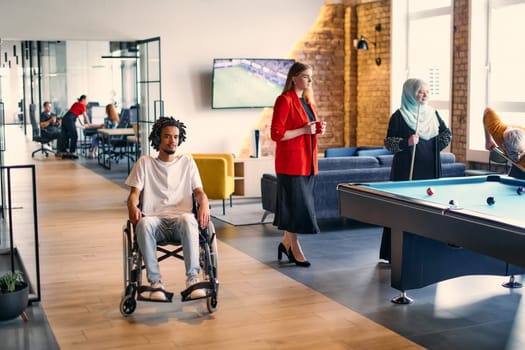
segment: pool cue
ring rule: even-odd
[[[509,158],[507,154],[498,146],[496,146],[491,149],[503,157],[514,166],[521,170],[523,172],[525,172],[525,168],[523,166]]]
[[[417,144],[414,144],[412,150],[411,164],[410,169],[409,176],[409,180],[412,180],[413,176],[413,171],[414,167],[415,157],[416,148]],[[419,117],[420,111],[420,105],[418,102],[418,107],[416,121],[415,133],[417,134],[418,132]]]

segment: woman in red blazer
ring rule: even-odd
[[[274,106],[271,128],[271,137],[276,143],[275,168],[277,175],[277,201],[275,217],[273,224],[284,231],[283,239],[278,248],[278,260],[281,260],[283,252],[288,257],[289,261],[299,266],[306,267],[310,266],[303,253],[297,237],[297,233],[312,234],[318,233],[319,229],[316,220],[313,193],[316,175],[318,171],[317,156],[317,134],[324,133],[325,123],[319,122],[315,111],[312,86],[312,67],[303,63],[295,62],[289,70],[283,92],[277,99]]]

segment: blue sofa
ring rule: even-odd
[[[388,181],[390,177],[390,172],[393,156],[389,151],[376,148],[372,150],[361,150],[360,155],[340,157],[331,157],[319,158],[319,171],[314,190],[314,197],[317,220],[340,218],[338,204],[338,194],[336,188],[339,183],[358,183]],[[266,215],[275,212],[277,182],[275,174],[262,174],[261,183],[262,205]],[[451,153],[441,152],[443,177],[452,177],[465,176],[465,164],[455,161],[455,155]],[[364,151],[375,151],[377,155],[369,155],[374,153]]]
[[[332,157],[340,157],[363,156],[370,156],[387,155],[392,153],[384,147],[380,146],[362,146],[360,147],[348,147],[326,148],[324,154],[325,158]]]

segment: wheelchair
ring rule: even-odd
[[[120,312],[125,317],[132,314],[135,310],[137,305],[137,301],[162,302],[171,302],[174,294],[170,292],[164,292],[167,299],[166,301],[159,301],[150,299],[141,295],[155,290],[148,286],[142,285],[143,271],[145,268],[134,230],[134,225],[128,220],[123,230],[124,270],[124,292],[120,304]],[[192,291],[198,289],[204,289],[206,292],[205,296],[198,299],[206,299],[207,307],[209,313],[213,313],[217,310],[218,302],[218,295],[219,283],[217,279],[218,265],[218,255],[215,231],[211,220],[209,226],[203,229],[199,228],[199,242],[200,252],[199,257],[200,265],[203,276],[203,281],[193,285],[181,292],[181,302],[196,300],[190,297]],[[157,244],[157,251],[162,253],[158,258],[159,262],[172,257],[182,260],[184,260],[182,253],[182,246],[180,242],[165,242]]]

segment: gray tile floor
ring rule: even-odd
[[[378,323],[398,333],[427,348],[435,349],[525,349],[525,310],[522,306],[522,289],[507,289],[500,285],[509,279],[501,276],[468,276],[457,278],[416,290],[409,291],[409,295],[416,300],[411,305],[396,305],[389,301],[399,293],[390,287],[390,267],[377,259],[382,229],[351,221],[343,223],[325,223],[321,225],[322,233],[318,235],[304,235],[300,237],[303,249],[312,264],[311,268],[301,268],[293,265],[277,263],[277,247],[282,235],[271,225],[257,225],[240,228],[220,227],[220,239],[270,266]],[[523,276],[517,276],[519,282]]]
[[[4,350],[49,350],[60,349],[40,304],[34,303],[26,309],[26,313],[29,319],[26,323],[21,317],[6,321],[0,321],[0,348]]]

